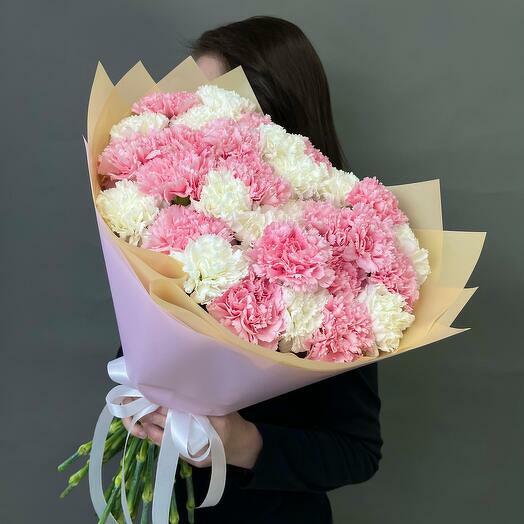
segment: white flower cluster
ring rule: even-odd
[[[286,352],[292,351],[296,353],[305,351],[304,342],[310,336],[319,328],[322,322],[324,308],[329,300],[330,294],[326,289],[322,289],[314,293],[307,293],[294,291],[288,288],[284,288],[284,298],[286,306],[286,330],[283,337],[280,342],[279,347],[281,351]]]
[[[430,272],[430,267],[429,263],[428,250],[420,247],[419,242],[414,233],[408,224],[401,224],[396,226],[395,233],[397,246],[402,250],[404,254],[408,256],[412,262],[417,275],[417,281],[420,286],[425,281]]]
[[[145,112],[138,115],[132,115],[123,119],[118,123],[112,126],[110,133],[111,139],[119,139],[129,137],[138,134],[143,134],[145,135],[153,131],[162,129],[168,126],[169,120],[164,114],[149,112]]]
[[[252,244],[261,237],[264,230],[271,223],[277,221],[289,221],[298,222],[302,217],[304,205],[303,201],[291,201],[279,207],[267,206],[258,207],[248,211],[244,211],[236,214],[230,223],[231,227],[235,233],[235,235],[240,241],[248,244]]]
[[[409,327],[413,321],[415,317],[404,310],[406,304],[404,298],[397,293],[389,292],[383,284],[370,284],[358,295],[358,300],[366,304],[372,320],[372,327],[377,349],[381,351],[390,352],[398,349],[400,341],[403,331]]]
[[[240,180],[235,178],[231,172],[226,170],[221,171],[212,171],[208,172],[205,183],[202,188],[199,202],[194,200],[194,206],[196,210],[204,214],[222,219],[230,225],[237,214],[251,210],[252,204],[248,187]]]
[[[232,118],[236,120],[240,118],[246,112],[254,111],[255,107],[254,103],[233,91],[223,89],[213,85],[201,85],[196,92],[203,104],[192,106],[189,110],[171,120],[171,125],[178,124],[183,124],[193,129],[199,129],[209,122],[221,118]]]
[[[355,175],[333,168],[329,168],[326,164],[316,162],[307,154],[303,136],[289,133],[280,125],[270,123],[259,126],[262,154],[263,158],[272,166],[279,175],[290,182],[294,198],[303,199],[327,200],[340,207],[344,205],[346,196],[358,179]]]
[[[207,234],[189,241],[184,251],[172,251],[170,255],[181,262],[184,270],[188,275],[184,285],[185,291],[200,304],[207,304],[224,293],[230,287],[246,276],[248,272],[248,262],[241,249],[233,247],[228,241],[217,235]]]
[[[323,180],[319,188],[319,194],[322,200],[325,200],[330,202],[337,207],[344,207],[346,198],[353,187],[359,180],[352,172],[346,172],[333,167],[329,177]]]
[[[116,183],[114,188],[107,189],[99,194],[96,200],[96,205],[102,216],[113,231],[119,235],[119,237],[131,244],[136,246],[140,244],[147,227],[153,222],[159,211],[158,203],[156,198],[151,196],[145,195],[139,190],[136,183],[127,180],[123,180]]]

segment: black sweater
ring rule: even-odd
[[[382,443],[379,420],[380,402],[378,392],[376,363],[339,375],[239,411],[242,416],[256,425],[263,438],[262,450],[253,469],[247,470],[228,465],[226,488],[222,499],[216,507],[195,510],[195,524],[247,523],[254,524],[332,523],[331,511],[326,492],[345,485],[366,481],[378,470]],[[206,492],[209,478],[209,468],[193,468],[196,504],[202,500]],[[184,484],[178,480],[176,488],[179,502],[185,500]],[[185,522],[185,513],[181,507],[181,522]]]

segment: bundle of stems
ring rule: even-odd
[[[97,524],[105,524],[110,514],[119,523],[125,523],[121,504],[122,476],[121,465],[125,465],[126,490],[128,509],[133,519],[140,513],[140,524],[149,524],[153,492],[155,463],[158,457],[158,447],[147,439],[142,440],[131,435],[128,441],[125,457],[121,457],[118,470],[105,490],[106,506]],[[89,458],[92,446],[92,440],[79,446],[75,452],[58,466],[58,471],[62,472],[81,459],[85,459],[85,464],[69,477],[68,484],[60,495],[62,499],[73,490],[87,474],[89,466]],[[107,463],[119,453],[122,453],[127,435],[127,431],[120,419],[113,419],[105,442],[103,462]],[[185,483],[187,499],[186,504],[187,519],[190,524],[194,524],[194,515],[195,503],[192,476],[192,467],[186,462],[181,460],[177,473],[177,477],[183,479]],[[170,507],[169,524],[178,524],[180,520],[175,492],[173,491]]]

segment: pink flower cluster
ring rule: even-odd
[[[98,170],[107,188],[121,180],[134,182],[142,194],[156,197],[160,210],[142,237],[142,247],[165,254],[184,253],[190,243],[205,235],[218,237],[240,251],[248,268],[236,282],[224,289],[221,295],[205,303],[209,314],[243,340],[277,351],[280,340],[288,334],[292,324],[300,323],[300,312],[290,310],[290,295],[326,296],[319,324],[302,339],[302,347],[308,359],[336,362],[350,362],[362,356],[376,354],[371,311],[359,297],[368,285],[383,284],[387,290],[404,298],[406,311],[411,312],[419,294],[417,275],[412,261],[397,245],[395,227],[408,222],[394,195],[375,178],[365,178],[354,185],[345,197],[345,206],[338,207],[331,203],[334,199],[302,201],[300,218],[286,217],[283,206],[293,200],[292,176],[276,170],[264,154],[259,127],[271,123],[270,116],[249,111],[236,118],[216,118],[195,129],[176,122],[176,118],[202,102],[194,92],[152,93],[133,104],[132,111],[137,114],[149,112],[159,113],[172,120],[170,126],[163,129],[111,140],[98,159]],[[211,182],[210,171],[226,172],[248,194],[251,214],[274,213],[277,218],[268,222],[256,238],[243,242],[238,233],[235,213],[223,214],[218,204],[209,208],[202,204],[206,195],[215,195],[222,207],[227,208],[228,194],[220,196],[220,186],[203,191]],[[330,174],[334,169],[329,159],[303,136],[305,155],[314,163],[322,164]],[[214,277],[213,286],[224,275],[212,275],[214,262],[212,254],[202,265],[211,276],[202,273],[201,279]],[[204,256],[195,251],[191,257]]]

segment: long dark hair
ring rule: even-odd
[[[328,82],[320,59],[311,43],[301,29],[291,22],[278,18],[266,16],[255,16],[250,18],[206,31],[196,40],[188,45],[195,60],[204,54],[214,55],[223,62],[227,71],[241,65],[250,83],[264,113],[269,114],[274,122],[281,125],[289,132],[307,136],[316,147],[329,158],[336,168],[350,170],[341,148],[336,132],[332,112]]]

